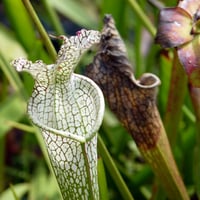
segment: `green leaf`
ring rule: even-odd
[[[35,199],[39,200],[40,199],[53,199],[61,200],[61,197],[59,191],[58,185],[57,185],[55,177],[51,174],[47,174],[47,172],[44,167],[40,166],[39,167],[38,169],[37,169],[33,178],[31,181],[30,194],[29,198],[34,200]],[[47,186],[48,184],[48,188]]]
[[[108,191],[106,177],[104,166],[102,158],[98,158],[98,181],[99,185],[100,199],[107,200],[108,200]]]
[[[26,56],[26,54],[24,50],[20,44],[20,43],[15,40],[10,33],[8,29],[6,29],[1,23],[0,26],[0,42],[1,40],[0,50],[1,54],[5,57],[9,59],[8,60],[16,58],[14,57],[19,57]]]
[[[3,2],[6,13],[10,23],[16,34],[19,40],[25,48],[25,49],[30,50],[34,47],[36,36],[33,26],[26,10],[25,9],[23,4],[21,0],[14,0],[16,1],[10,0],[4,0]]]
[[[23,100],[17,96],[12,96],[4,102],[0,104],[0,125],[1,123],[0,130],[0,137],[1,137],[10,129],[11,129],[10,125],[7,122],[11,120],[14,121],[18,121],[24,116],[26,108],[26,106]]]
[[[97,16],[94,14],[96,13],[91,11],[94,10],[89,8],[91,8],[90,5],[86,4],[87,5],[81,5],[80,1],[79,3],[75,1],[71,0],[60,0],[58,1],[50,0],[50,4],[58,11],[65,16],[69,18],[74,22],[80,25],[81,26],[88,28],[93,28],[97,27]]]
[[[13,189],[9,188],[6,190],[1,194],[0,195],[0,199],[3,200],[16,200],[16,198],[14,196],[13,191],[19,199],[21,199],[25,193],[29,190],[29,186],[31,186],[27,183],[19,183],[21,184],[12,185],[12,188]]]
[[[113,0],[103,0],[101,5],[102,13],[102,18],[105,13],[111,14],[115,20],[116,24],[116,25],[120,31],[121,34],[123,29],[124,30],[125,30],[124,27],[126,23],[125,22],[125,16],[126,12],[127,2],[123,0],[117,0],[119,1]],[[125,35],[125,34],[126,33],[122,34]],[[113,8],[114,6],[114,10]]]

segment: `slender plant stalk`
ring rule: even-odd
[[[26,132],[33,133],[35,131],[34,127],[27,125],[23,124],[13,121],[7,121],[6,123],[10,126],[14,128],[16,128],[20,130],[22,130]]]
[[[41,37],[46,47],[48,52],[53,60],[57,59],[56,58],[57,53],[56,53],[55,49],[52,44],[50,39],[49,38],[47,33],[41,23],[38,17],[31,4],[29,0],[22,0],[24,4],[24,5],[33,21],[34,22]]]
[[[194,115],[190,109],[185,105],[183,105],[182,110],[184,114],[188,119],[190,122],[195,123],[196,119],[195,115]]]
[[[148,151],[147,151],[140,149],[143,155],[148,162],[151,163],[151,166],[155,174],[162,183],[163,186],[166,191],[169,198],[170,199],[190,200],[185,187],[178,170],[172,154],[164,128],[162,127],[160,131],[160,138],[155,148]]]
[[[13,78],[10,74],[9,68],[7,68],[7,66],[5,62],[4,63],[4,59],[3,61],[0,54],[0,63],[1,69],[2,69],[4,74],[5,74],[9,81],[15,91],[19,90],[17,89],[19,88],[15,85],[14,76]]]
[[[189,89],[190,93],[190,96],[193,104],[194,110],[196,117],[196,127],[197,131],[196,138],[196,142],[194,156],[194,178],[195,186],[197,193],[197,194],[200,199],[200,181],[199,177],[200,177],[200,144],[200,88],[195,88],[191,86]]]
[[[4,176],[5,170],[5,141],[6,143],[5,138],[5,136],[1,136],[0,141],[0,194],[4,189],[5,183],[4,179],[5,181],[4,177],[5,178]]]
[[[193,105],[196,118],[197,127],[198,129],[198,133],[200,133],[200,88],[195,88],[191,86],[189,89],[190,93],[190,95]]]
[[[138,4],[136,0],[128,0],[132,8],[135,13],[141,20],[141,21],[147,29],[152,36],[155,36],[156,32],[156,29],[155,28],[147,16]]]
[[[10,184],[10,187],[15,200],[20,200],[17,195],[12,184]]]
[[[92,182],[92,176],[90,172],[90,165],[87,154],[86,150],[87,146],[86,148],[86,143],[82,143],[84,144],[81,144],[81,148],[84,156],[84,162],[86,167],[86,171],[87,177],[86,179],[90,181],[88,181],[89,188],[88,190],[89,194],[88,199],[95,200],[95,196],[92,187],[93,189]]]
[[[1,68],[8,79],[13,88],[16,92],[21,92],[24,98],[26,98],[26,93],[23,89],[23,85],[19,77],[14,69],[15,68],[12,68],[5,58],[1,52],[0,53],[0,64]]]
[[[167,105],[166,109],[166,113],[164,119],[164,123],[167,134],[168,132],[168,137],[170,142],[172,146],[175,144],[177,132],[178,130],[182,112],[182,108],[187,87],[186,86],[187,82],[187,78],[183,69],[183,68],[180,63],[176,51],[174,51],[174,57],[171,77],[170,86],[169,92]]]
[[[98,181],[99,187],[100,199],[107,200],[109,200],[108,196],[108,192],[107,183],[105,172],[103,160],[101,157],[98,157]]]
[[[98,134],[98,147],[99,153],[103,159],[108,170],[119,190],[122,196],[125,200],[132,200],[134,199],[126,185],[117,168],[104,143],[100,136]]]

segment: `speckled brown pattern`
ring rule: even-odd
[[[102,33],[100,50],[94,59],[93,63],[88,66],[86,70],[86,75],[95,81],[99,85],[102,90],[111,110],[116,114],[119,119],[132,136],[139,147],[145,149],[149,149],[154,147],[160,135],[160,130],[162,126],[160,123],[160,117],[156,107],[156,87],[160,82],[158,78],[154,75],[149,73],[142,76],[139,80],[135,80],[131,65],[128,60],[124,44],[120,37],[118,32],[115,27],[114,22],[111,16],[106,15],[104,22],[105,24]]]
[[[104,22],[105,24],[102,33],[100,49],[95,58],[92,64],[87,67],[86,74],[96,82],[100,86],[111,109],[122,123],[134,139],[141,153],[152,169],[155,174],[159,179],[169,198],[173,200],[176,199],[189,200],[187,192],[176,166],[164,128],[156,106],[156,86],[160,85],[160,80],[154,75],[149,73],[143,74],[139,80],[136,80],[133,73],[131,65],[128,61],[125,46],[118,33],[115,27],[114,22],[111,16],[107,15]]]

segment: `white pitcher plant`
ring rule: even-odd
[[[99,193],[97,175],[97,133],[102,121],[104,110],[104,99],[101,91],[95,83],[87,77],[73,73],[74,70],[82,54],[94,44],[99,43],[101,34],[97,31],[84,29],[76,33],[78,34],[69,38],[62,36],[56,37],[64,41],[58,53],[55,64],[48,65],[39,60],[34,63],[24,58],[19,58],[11,62],[17,71],[25,71],[31,74],[35,81],[33,92],[28,104],[28,114],[34,124],[39,127],[42,133],[48,152],[63,198],[72,200],[81,199],[87,200],[92,199],[99,200]]]

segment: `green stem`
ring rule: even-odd
[[[196,138],[196,142],[194,154],[194,176],[195,188],[198,196],[200,199],[200,178],[199,180],[200,174],[200,155],[199,157],[200,153],[200,88],[195,88],[191,86],[189,92],[190,90],[190,96],[193,104],[194,110],[196,117],[196,127],[197,131]]]
[[[24,5],[33,21],[34,22],[41,37],[46,47],[48,52],[53,60],[56,60],[56,56],[57,54],[53,45],[50,40],[48,35],[40,21],[29,0],[22,0],[24,4]]]
[[[170,142],[172,146],[175,144],[177,132],[179,127],[179,123],[181,118],[183,104],[186,91],[187,78],[183,69],[179,61],[176,51],[174,51],[174,59],[173,63],[171,79],[167,105],[166,112],[164,119],[164,123],[167,134],[168,132],[168,137]]]
[[[116,184],[122,196],[125,200],[134,200],[133,196],[131,194],[117,168],[104,143],[100,136],[98,134],[98,150],[100,154],[103,159],[106,166],[109,172]]]
[[[1,52],[0,53],[0,65],[3,72],[5,74],[11,85],[16,92],[21,92],[22,96],[26,99],[27,99],[27,97],[26,93],[24,89],[24,87],[19,77],[13,67],[11,67],[11,66],[7,61]]]
[[[5,145],[6,141],[5,140],[5,136],[1,136],[0,141],[0,194],[5,188],[4,189],[5,184],[5,180],[4,182],[5,178],[4,180],[5,176],[4,178],[5,173],[4,175],[5,169]]]
[[[49,18],[57,34],[60,35],[64,34],[64,30],[55,11],[54,10],[50,5],[48,0],[42,0],[43,4],[45,8]]]
[[[130,4],[131,5],[133,10],[135,13],[140,19],[151,35],[154,37],[156,33],[156,29],[155,28],[147,16],[140,7],[136,1],[137,0],[128,0]]]
[[[95,199],[92,188],[92,181],[91,181],[92,179],[90,171],[89,161],[88,160],[88,156],[85,148],[86,143],[82,143],[84,144],[81,144],[81,146],[83,154],[84,160],[86,162],[84,162],[86,169],[87,179],[89,187],[89,199],[91,200],[95,200]]]
[[[200,88],[195,88],[191,86],[189,89],[190,93],[190,95],[193,105],[196,118],[197,127],[198,129],[198,133],[200,133]]]
[[[6,123],[10,126],[14,128],[18,128],[17,129],[25,131],[25,132],[34,133],[35,130],[34,127],[27,125],[23,124],[13,121],[6,121]]]
[[[103,160],[100,156],[100,158],[98,158],[98,181],[99,189],[100,199],[107,200],[108,200],[108,192],[107,183],[105,171],[104,166]]]
[[[188,119],[190,122],[195,123],[196,119],[195,120],[195,116],[189,108],[185,105],[183,105],[182,110],[184,114]]]
[[[14,197],[15,200],[20,200],[17,195],[12,184],[10,184],[10,188]]]
[[[166,192],[167,195],[169,199],[189,200],[189,196],[188,195],[184,184],[180,175],[171,151],[169,143],[164,129],[162,125],[162,127],[160,130],[160,136],[158,141],[155,147],[151,149],[147,150],[140,149],[142,154],[144,157],[150,164],[156,176],[157,176]]]

